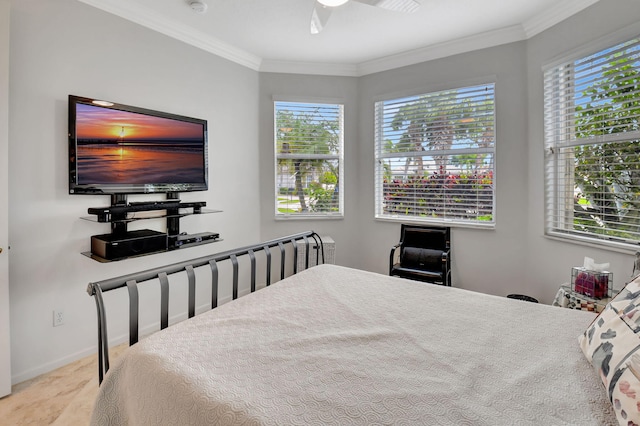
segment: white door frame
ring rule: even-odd
[[[11,392],[10,332],[8,260],[9,255],[8,228],[8,146],[9,134],[8,130],[9,118],[9,48],[10,0],[0,0],[0,130],[0,258],[0,397],[7,395]]]

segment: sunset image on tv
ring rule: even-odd
[[[204,126],[200,123],[172,119],[78,103],[76,107],[76,139],[77,183],[81,185],[102,184],[125,184],[201,183],[205,181],[204,154]]]

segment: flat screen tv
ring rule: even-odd
[[[199,191],[208,189],[207,120],[188,117],[100,100],[69,95],[69,194],[112,194],[161,193]]]

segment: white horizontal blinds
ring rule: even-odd
[[[409,97],[376,102],[376,216],[381,218],[414,219],[426,221],[472,223],[492,226],[494,222],[494,191],[495,119],[494,84],[486,84]]]
[[[276,216],[284,217],[291,216],[342,216],[342,193],[343,105],[337,104],[288,102],[277,101],[275,105],[275,123],[276,195]]]
[[[547,177],[547,233],[566,235],[638,246],[640,239],[640,39],[636,38],[588,56],[545,71],[545,134]]]

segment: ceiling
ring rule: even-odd
[[[209,6],[205,14],[195,13],[189,5],[189,0],[79,0],[85,3],[122,17],[258,71],[355,76],[359,76],[472,50],[527,39],[597,2],[599,0],[416,0],[422,5],[415,13],[395,12],[351,1],[333,10],[332,16],[322,32],[315,35],[310,34],[310,20],[315,0],[201,0]]]

